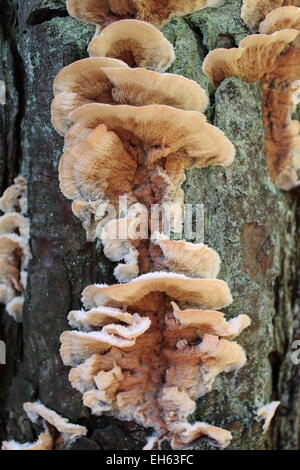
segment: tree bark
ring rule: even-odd
[[[202,62],[208,51],[217,47],[233,47],[250,33],[240,18],[241,0],[227,0],[223,8],[203,10],[181,19],[174,18],[162,31],[174,45],[177,58],[170,71],[195,80],[210,92],[211,104],[208,113],[210,121],[223,130],[238,150],[235,162],[226,169],[215,168],[189,170],[185,184],[185,203],[204,203],[205,213],[205,243],[217,250],[222,260],[221,278],[227,281],[234,297],[234,303],[225,312],[228,318],[244,313],[251,317],[252,325],[237,340],[246,349],[248,364],[237,374],[221,374],[215,382],[214,390],[199,400],[195,418],[230,430],[234,436],[230,449],[299,449],[300,391],[300,368],[291,362],[292,342],[300,336],[298,281],[300,268],[299,231],[300,211],[298,191],[282,192],[271,183],[267,172],[263,150],[262,98],[259,86],[245,83],[236,78],[226,79],[216,91],[211,88],[201,70]],[[64,0],[2,0],[0,15],[0,77],[7,85],[7,104],[0,107],[0,190],[4,190],[20,171],[27,180],[32,256],[22,326],[18,325],[3,311],[0,317],[0,338],[7,344],[7,365],[0,365],[0,440],[9,439],[29,441],[35,438],[35,431],[23,412],[22,402],[38,400],[74,422],[88,426],[88,436],[77,441],[73,448],[94,449],[141,449],[149,432],[134,423],[120,422],[110,417],[95,418],[82,404],[81,394],[72,389],[68,380],[68,368],[63,366],[59,353],[59,335],[68,328],[67,315],[71,309],[80,307],[81,292],[87,285],[97,282],[114,283],[113,266],[102,254],[99,246],[85,242],[85,234],[79,222],[71,213],[70,203],[59,191],[57,170],[63,142],[51,126],[50,113],[53,79],[62,67],[87,56],[86,48],[94,29],[67,16]],[[273,400],[282,400],[269,432],[263,436],[261,424],[255,420],[256,408]],[[214,448],[210,442],[205,439],[196,444],[195,449]]]

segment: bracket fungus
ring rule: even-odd
[[[277,409],[281,403],[280,401],[272,401],[257,410],[256,415],[258,420],[262,420],[264,421],[263,428],[263,432],[264,434],[268,431],[269,427]]]
[[[69,14],[74,17],[83,22],[97,25],[101,27],[124,18],[135,18],[146,21],[153,24],[157,27],[161,27],[169,21],[174,16],[183,16],[191,13],[195,11],[210,7],[218,7],[223,5],[226,0],[185,0],[183,3],[182,0],[163,0],[159,2],[155,0],[78,0],[67,0],[67,6]]]
[[[53,86],[54,99],[51,106],[52,124],[59,134],[64,135],[70,126],[69,124],[68,115],[71,111],[84,104],[94,102],[112,103],[113,99],[111,95],[111,85],[102,70],[103,67],[129,67],[124,63],[116,59],[101,57],[89,58],[79,60],[65,67],[59,72],[55,78]]]
[[[119,282],[126,282],[131,280],[139,274],[143,274],[156,271],[173,272],[186,275],[191,277],[216,278],[218,274],[220,266],[220,259],[218,254],[214,250],[203,244],[195,244],[182,241],[174,241],[166,239],[162,240],[148,242],[148,250],[145,246],[146,241],[140,235],[135,232],[135,227],[140,221],[133,218],[123,218],[119,219],[114,219],[106,224],[103,229],[100,236],[104,249],[105,256],[112,261],[119,261],[124,260],[125,264],[119,263],[114,271],[115,276]],[[143,244],[143,255],[141,258],[139,253]]]
[[[216,278],[220,269],[220,257],[213,249],[203,244],[195,244],[182,241],[160,240],[157,243],[163,253],[161,258],[155,261],[160,263],[162,269],[168,268],[172,272],[184,274],[191,277],[212,278]]]
[[[82,106],[71,113],[70,117],[74,123],[78,123],[84,127],[93,129],[102,124],[106,125],[109,130],[115,132],[126,146],[127,150],[133,152],[133,147],[142,146],[146,154],[147,162],[151,163],[181,151],[185,160],[189,160],[189,166],[195,165],[201,167],[212,165],[230,165],[234,159],[235,151],[234,147],[221,130],[212,125],[207,123],[205,116],[199,112],[182,110],[170,106],[154,104],[140,107],[123,105],[114,105],[93,103]]]
[[[138,248],[141,242],[135,235],[134,230],[136,223],[139,223],[133,218],[121,218],[117,219],[113,219],[105,224],[99,235],[98,235],[102,243],[105,256],[110,260],[116,262],[124,260],[126,264],[119,263],[114,270],[114,275],[119,282],[126,282],[138,276],[139,272],[139,253]]]
[[[241,11],[241,17],[251,30],[257,30],[262,20],[271,12],[276,9],[280,7],[291,6],[300,7],[300,0],[243,0],[243,3]]]
[[[238,369],[244,365],[246,360],[244,350],[236,343],[223,338],[233,338],[251,323],[245,314],[227,322],[221,312],[200,309],[211,308],[220,309],[231,303],[232,299],[228,286],[224,281],[213,279],[192,279],[180,274],[157,272],[141,276],[126,284],[88,286],[84,291],[82,298],[86,310],[69,312],[69,324],[78,330],[64,332],[61,336],[61,354],[64,364],[72,367],[69,377],[72,386],[83,394],[83,403],[97,415],[108,413],[122,420],[134,420],[147,427],[154,427],[158,441],[165,437],[169,438],[174,448],[184,448],[202,435],[212,437],[221,447],[229,444],[231,437],[230,432],[202,423],[189,424],[186,419],[195,409],[197,399],[211,390],[214,379],[220,373]],[[190,310],[181,310],[174,300],[183,306],[187,306]]]
[[[99,205],[108,202],[116,204],[120,196],[127,196],[130,204],[140,203],[149,208],[154,203],[181,201],[183,196],[181,186],[185,178],[184,170],[194,165],[201,167],[212,165],[228,166],[234,158],[235,150],[231,143],[219,129],[207,123],[205,116],[199,112],[182,110],[171,106],[154,104],[143,106],[117,105],[93,103],[79,107],[68,116],[81,130],[86,129],[83,133],[84,137],[70,143],[60,162],[59,169],[60,188],[66,197],[73,200],[73,212],[81,219],[83,224],[88,230],[88,236],[93,238],[97,229],[93,221],[98,217],[98,223],[101,218],[97,212]],[[76,130],[71,127],[65,138],[76,134]],[[102,216],[106,215],[103,209]]]
[[[69,113],[82,105],[94,102],[110,104],[126,104],[136,106],[140,106],[152,104],[163,104],[186,110],[205,111],[208,105],[208,98],[205,91],[195,82],[179,75],[171,74],[162,74],[141,68],[129,69],[126,64],[116,59],[104,58],[89,58],[77,61],[61,70],[55,79],[53,88],[55,97],[52,103],[52,124],[59,134],[65,135],[71,125]],[[76,138],[79,132],[75,132]]]
[[[19,176],[14,179],[14,184],[8,187],[4,192],[0,199],[0,211],[5,213],[10,212],[18,212],[23,214],[27,212],[27,197],[26,180],[21,176]]]
[[[269,13],[259,27],[259,32],[263,34],[271,34],[277,31],[288,29],[293,29],[300,30],[300,8],[293,6],[287,6],[285,7],[278,8]],[[300,1],[299,4],[300,7]]]
[[[100,34],[93,38],[88,47],[88,52],[91,57],[111,57],[121,60],[126,63],[131,67],[141,67],[159,72],[164,72],[171,66],[175,59],[175,54],[173,46],[163,35],[160,31],[150,24],[142,21],[134,20],[122,20],[107,26]]]
[[[0,208],[4,213],[0,218],[0,302],[5,304],[7,313],[11,316],[18,322],[22,322],[22,314],[24,299],[24,293],[26,286],[27,272],[27,268],[30,257],[29,240],[29,220],[23,215],[27,211],[26,182],[22,177],[18,177],[14,180],[14,184],[5,191],[0,199]]]
[[[122,18],[131,18],[136,16],[136,9],[134,4],[134,0],[67,0],[66,4],[67,4],[68,13],[82,22],[104,26],[113,22],[118,21]]]
[[[165,104],[177,108],[187,110],[204,112],[208,106],[209,102],[206,92],[194,81],[180,75],[165,73],[159,73],[142,68],[128,69],[121,70],[116,68],[104,68],[103,71],[113,86],[112,93],[115,102],[119,104],[126,104],[134,106],[141,106],[151,104]]]
[[[8,441],[4,441],[2,444],[1,450],[7,451],[12,450],[10,451],[27,450],[31,451],[38,450],[36,451],[49,450],[53,450],[53,440],[52,436],[48,433],[41,433],[36,441],[32,443],[27,442],[25,443],[20,443],[16,441],[12,440]]]
[[[31,422],[40,425],[43,430],[38,437],[37,441],[33,443],[24,443],[22,444],[15,441],[4,441],[2,444],[2,450],[58,450],[67,447],[77,439],[82,436],[86,436],[87,429],[83,426],[72,424],[65,418],[46,407],[41,402],[27,402],[22,405]]]
[[[300,136],[298,122],[292,119],[292,115],[294,107],[295,83],[300,77],[300,59],[299,32],[294,29],[287,29],[274,32],[270,35],[262,34],[249,36],[241,41],[238,48],[228,49],[217,49],[209,53],[205,59],[203,65],[204,72],[215,86],[219,85],[221,81],[230,76],[236,76],[247,82],[260,81],[263,97],[263,118],[265,130],[264,143],[266,160],[270,176],[273,182],[282,189],[288,190],[300,185],[296,174],[300,167]]]
[[[232,437],[230,432],[203,422],[189,424],[188,417],[195,411],[197,399],[211,390],[215,378],[219,373],[239,370],[245,363],[246,357],[242,347],[232,340],[251,324],[247,314],[228,321],[218,310],[233,302],[227,283],[216,278],[220,267],[220,259],[217,253],[206,245],[167,240],[159,225],[151,232],[159,216],[153,221],[148,212],[154,204],[183,204],[182,184],[185,178],[185,169],[193,166],[228,165],[234,160],[235,149],[223,132],[209,123],[201,112],[208,106],[208,97],[196,83],[181,76],[157,73],[166,70],[175,57],[172,45],[152,25],[133,19],[125,19],[107,26],[90,44],[89,53],[93,56],[66,67],[56,78],[54,88],[55,98],[52,108],[54,125],[65,138],[65,150],[59,165],[60,189],[71,200],[73,213],[82,221],[89,240],[101,239],[106,258],[118,263],[113,272],[120,284],[110,285],[103,284],[88,286],[82,294],[84,309],[70,312],[68,318],[72,330],[61,333],[61,356],[64,364],[72,367],[69,377],[72,386],[83,394],[83,403],[96,415],[107,413],[123,420],[133,420],[146,427],[154,427],[155,434],[145,447],[160,446],[162,439],[169,438],[173,448],[186,448],[203,435],[211,438],[221,447],[227,447]],[[153,1],[127,0],[123,2],[92,0],[78,2],[74,0],[66,2],[70,13],[82,20],[104,26],[120,17],[139,18],[161,25],[174,14],[185,14],[202,7],[223,5],[223,0],[185,2],[184,6],[175,0],[158,3]],[[119,204],[124,195],[127,201],[127,215],[121,215]],[[147,223],[145,231],[136,230],[144,217]],[[113,217],[107,216],[109,204],[115,209]],[[177,213],[172,215],[172,225],[176,225]],[[117,62],[105,65],[109,57]]]

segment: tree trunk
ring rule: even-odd
[[[182,19],[173,19],[163,30],[166,37],[174,44],[177,58],[170,71],[193,79],[211,92],[211,106],[208,113],[210,121],[223,130],[236,147],[237,155],[234,163],[226,169],[215,167],[203,170],[195,169],[188,171],[185,186],[185,203],[204,203],[205,217],[205,242],[218,251],[222,260],[220,278],[228,281],[235,301],[225,312],[228,318],[244,313],[251,317],[253,323],[237,340],[246,349],[248,364],[237,374],[221,374],[214,383],[214,390],[199,400],[195,418],[227,429],[234,434],[230,449],[299,449],[300,389],[300,368],[291,362],[292,343],[300,334],[300,324],[297,275],[299,271],[299,217],[298,190],[283,193],[271,183],[267,172],[263,150],[262,98],[259,86],[245,83],[236,78],[226,79],[216,91],[210,88],[201,68],[203,59],[209,50],[219,47],[233,47],[250,32],[240,18],[241,0],[228,0],[222,8],[203,10]],[[23,402],[38,400],[74,422],[87,426],[89,434],[75,443],[73,448],[96,449],[141,449],[149,432],[134,423],[120,422],[110,417],[95,418],[82,404],[81,394],[72,389],[68,380],[68,368],[63,365],[59,353],[59,335],[68,328],[67,315],[71,309],[80,307],[81,292],[87,285],[97,282],[114,283],[113,266],[102,254],[97,244],[87,243],[80,222],[72,215],[70,204],[59,191],[57,170],[63,142],[51,126],[50,113],[53,79],[62,67],[88,55],[86,49],[94,29],[68,17],[63,0],[2,0],[0,15],[0,79],[7,84],[7,104],[0,107],[0,190],[4,190],[20,171],[27,180],[32,256],[22,326],[18,325],[3,311],[0,318],[0,338],[7,344],[7,365],[0,365],[0,439],[33,440],[35,433],[22,408]],[[261,423],[255,420],[256,408],[272,400],[280,400],[281,404],[269,432],[263,436]],[[214,448],[205,438],[195,449]]]

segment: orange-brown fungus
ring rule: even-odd
[[[245,355],[241,347],[236,343],[221,338],[237,336],[250,322],[248,316],[242,315],[227,323],[223,315],[218,311],[199,310],[200,305],[206,308],[222,308],[232,301],[228,286],[223,281],[215,280],[193,279],[171,273],[152,273],[138,278],[127,284],[89,286],[83,293],[83,301],[88,311],[70,312],[69,323],[80,330],[64,332],[61,337],[61,355],[65,364],[73,367],[70,373],[71,384],[83,394],[83,402],[97,415],[104,413],[112,414],[122,420],[133,420],[147,427],[154,427],[159,439],[165,436],[171,438],[175,449],[183,447],[207,432],[188,433],[189,439],[182,431],[188,429],[187,416],[194,412],[196,400],[211,389],[215,377],[221,372],[240,369],[245,363]],[[182,312],[172,300],[196,307]],[[219,445],[228,445],[232,436],[227,431],[219,430],[228,437]]]
[[[131,69],[122,61],[105,57],[95,57],[80,60],[62,69],[56,77],[53,86],[55,98],[52,103],[52,122],[54,127],[60,135],[65,135],[71,125],[69,113],[82,105],[94,102],[116,104],[127,104],[135,106],[141,106],[151,104],[163,104],[186,110],[205,111],[208,105],[208,98],[205,91],[195,82],[179,75],[169,74],[163,74],[141,68]],[[74,135],[76,139],[82,138],[80,130],[76,129]],[[66,141],[66,146],[71,145]],[[72,143],[72,138],[68,138]]]
[[[75,122],[66,135],[68,146],[60,161],[59,170],[60,187],[64,195],[73,201],[73,211],[82,221],[87,231],[89,239],[102,238],[101,216],[105,216],[103,204],[110,203],[117,207],[120,196],[127,196],[134,220],[138,220],[135,211],[143,204],[149,218],[151,205],[166,202],[181,206],[183,198],[182,185],[185,178],[184,169],[194,165],[204,167],[210,165],[219,165],[226,166],[232,162],[234,155],[234,147],[221,131],[207,122],[205,116],[199,112],[182,110],[169,106],[156,104],[144,106],[112,105],[95,103],[82,106],[71,113],[70,118]],[[148,230],[140,240],[139,254],[119,244],[123,257],[113,250],[111,260],[118,261],[127,255],[127,268],[120,266],[116,269],[122,271],[117,276],[117,280],[127,281],[138,275],[152,270]],[[188,80],[186,89],[194,90],[198,107],[204,95]],[[103,69],[104,73],[117,79],[111,69]],[[168,90],[170,99],[174,95],[175,87]],[[140,95],[148,88],[141,84]],[[164,78],[156,77],[159,83],[165,83]],[[177,100],[184,102],[184,92]],[[109,236],[106,245],[116,238]],[[78,142],[76,136],[78,127],[80,129]],[[135,73],[127,79],[134,80]],[[136,271],[137,260],[140,268]],[[168,92],[163,95],[167,100]]]
[[[106,27],[100,34],[93,38],[88,47],[88,52],[91,57],[110,57],[121,60],[131,67],[142,67],[159,72],[163,72],[168,69],[175,59],[175,55],[173,46],[163,35],[159,30],[150,24],[143,21],[133,20],[122,20]]]
[[[155,249],[149,239],[148,228],[133,246],[127,233],[123,241],[109,234],[104,242],[99,207],[108,201],[117,208],[119,196],[126,196],[135,221],[139,220],[136,214],[142,204],[147,213],[147,225],[151,206],[165,202],[174,204],[175,212],[181,207],[183,196],[181,187],[185,177],[184,170],[194,164],[202,167],[213,164],[228,165],[232,161],[235,149],[221,131],[206,122],[205,116],[198,112],[189,112],[164,105],[132,106],[105,105],[96,103],[78,108],[70,116],[81,129],[88,129],[87,136],[68,148],[61,159],[59,169],[60,187],[65,196],[74,200],[73,211],[82,221],[87,230],[89,239],[101,238],[104,245],[104,251],[112,261],[119,261],[124,258],[127,266],[119,264],[115,271],[116,278],[121,282],[128,281],[140,274],[156,270],[154,258],[160,257],[159,249]],[[66,137],[76,132],[71,128]],[[171,261],[167,267],[172,270],[174,265]],[[178,272],[185,272],[184,267]],[[104,217],[105,210],[100,211]]]
[[[173,47],[156,28],[144,22],[128,19],[111,24],[92,40],[88,51],[95,59],[86,59],[64,69],[56,78],[54,90],[57,95],[53,107],[53,121],[65,136],[65,152],[59,164],[60,187],[64,195],[73,201],[72,211],[83,222],[89,240],[100,238],[106,258],[119,263],[113,272],[120,284],[88,286],[83,293],[84,310],[69,312],[69,325],[75,329],[61,334],[61,354],[64,364],[72,366],[69,377],[72,386],[83,394],[83,403],[97,415],[107,413],[123,420],[134,420],[144,426],[154,428],[155,433],[145,447],[158,446],[164,437],[170,438],[173,448],[185,448],[202,436],[211,437],[220,447],[227,447],[232,437],[230,432],[203,422],[189,424],[187,418],[195,409],[197,399],[211,389],[215,377],[220,373],[238,369],[244,365],[246,358],[243,350],[237,343],[227,340],[235,337],[251,323],[245,314],[227,322],[219,310],[232,302],[229,286],[217,278],[221,261],[216,252],[205,245],[167,240],[163,233],[161,214],[150,214],[154,204],[176,206],[170,219],[171,232],[179,220],[183,204],[182,184],[185,178],[185,169],[193,166],[228,165],[233,161],[235,149],[222,131],[208,123],[203,113],[209,103],[206,94],[194,81],[174,75],[157,73],[166,69],[174,59]],[[207,6],[219,6],[224,0],[190,0],[183,3],[176,0],[151,1],[129,0],[123,2],[92,0],[77,2],[67,1],[69,12],[83,21],[104,25],[114,21],[119,16],[140,17],[160,25],[176,14],[182,15]],[[127,196],[127,214],[104,217],[111,207],[118,210],[119,196]],[[108,55],[119,62],[109,66],[95,61],[108,60]]]
[[[105,26],[122,18],[128,18],[135,17],[136,11],[132,0],[67,0],[67,7],[69,14],[83,22]]]
[[[241,17],[251,30],[257,30],[261,21],[271,12],[276,9],[280,7],[291,6],[300,7],[300,0],[243,0],[243,5],[241,11]],[[291,26],[285,26],[289,28]]]
[[[102,27],[119,20],[123,18],[135,18],[146,21],[153,24],[157,27],[161,27],[166,23],[174,16],[183,16],[198,10],[209,7],[218,7],[223,5],[225,0],[185,0],[184,2],[181,0],[67,0],[67,6],[69,14],[84,22],[98,25]]]
[[[37,441],[33,443],[21,443],[14,441],[6,441],[2,443],[2,450],[60,450],[64,449],[78,438],[86,435],[87,429],[83,426],[72,424],[65,418],[64,418],[54,411],[46,407],[40,402],[25,402],[23,407],[28,417],[32,423],[40,424],[44,431],[38,437]]]
[[[297,30],[290,29],[276,32],[270,35],[252,35],[242,40],[238,48],[226,50],[217,49],[209,53],[204,62],[203,67],[205,73],[217,87],[226,77],[237,76],[247,82],[260,81],[263,94],[263,116],[265,131],[264,143],[266,160],[270,176],[273,182],[283,189],[288,190],[298,185],[297,172],[300,166],[299,157],[300,147],[299,126],[291,119],[294,106],[294,83],[300,76],[300,59],[299,34]]]
[[[286,6],[284,7],[278,8],[269,13],[261,24],[260,23],[259,32],[265,34],[271,34],[274,32],[286,29],[300,29],[300,8],[293,6]],[[300,7],[300,1],[299,4]]]

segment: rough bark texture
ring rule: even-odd
[[[195,80],[210,91],[212,105],[208,112],[210,120],[223,130],[238,149],[235,164],[227,169],[189,170],[185,184],[186,202],[205,204],[205,242],[217,250],[224,262],[220,277],[229,282],[235,301],[226,313],[228,318],[246,312],[252,319],[252,325],[238,340],[247,350],[248,364],[239,374],[219,375],[213,391],[200,400],[194,418],[224,427],[234,433],[230,449],[299,449],[300,391],[300,366],[293,365],[290,358],[292,341],[300,337],[300,321],[297,278],[300,274],[299,231],[300,212],[297,191],[282,193],[269,180],[263,154],[263,131],[260,86],[246,84],[235,78],[225,80],[216,92],[211,89],[201,71],[202,61],[207,51],[217,47],[232,47],[249,32],[240,19],[241,0],[228,0],[222,8],[203,10],[184,19],[173,19],[164,29],[164,33],[175,46],[177,59],[171,70]],[[50,124],[50,107],[53,78],[62,67],[86,55],[86,47],[94,29],[68,17],[63,0],[1,0],[0,34],[0,77],[7,85],[7,104],[0,107],[0,190],[6,189],[20,169],[28,182],[32,259],[30,265],[23,326],[17,326],[3,310],[0,317],[0,339],[7,341],[7,366],[0,366],[0,441],[5,438],[27,441],[34,437],[34,430],[21,409],[24,401],[39,399],[46,405],[72,420],[88,427],[89,435],[75,443],[74,448],[97,449],[140,449],[150,431],[142,429],[133,423],[121,423],[109,417],[94,418],[81,403],[81,395],[71,388],[67,379],[68,368],[64,367],[59,356],[59,334],[68,327],[66,319],[68,310],[79,307],[81,290],[87,285],[96,281],[113,283],[112,264],[108,262],[94,244],[87,243],[80,223],[72,216],[69,203],[58,191],[57,167],[63,143]],[[257,407],[274,399],[282,401],[270,432],[263,437],[261,425],[254,419]],[[214,448],[210,442],[203,440],[195,449]]]

